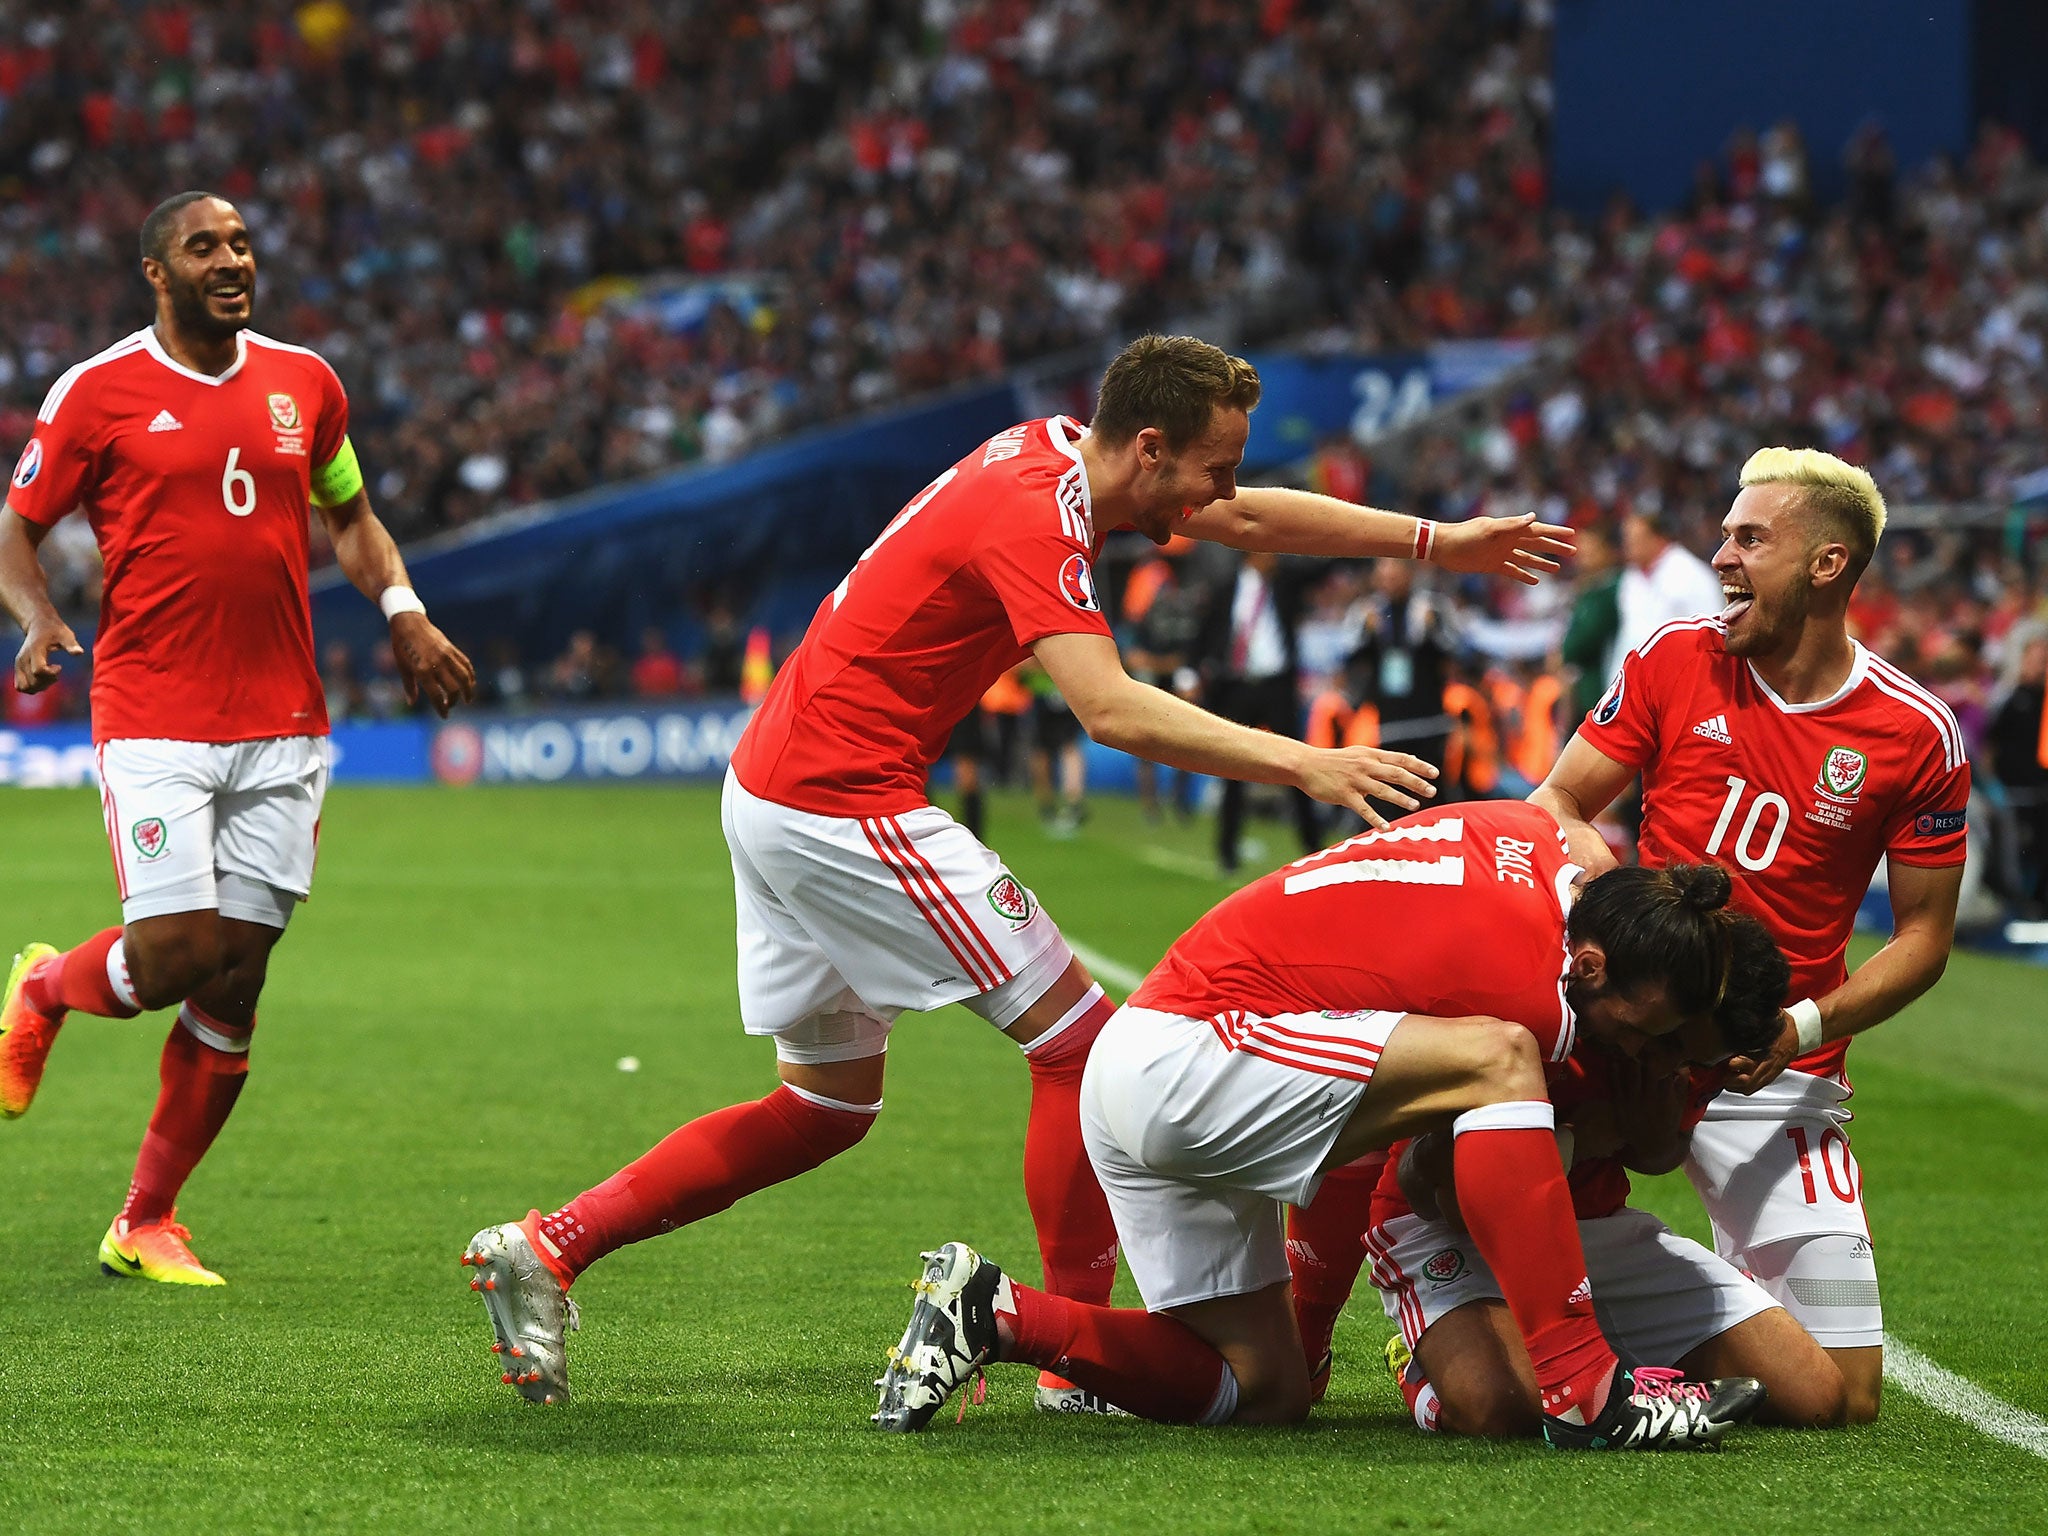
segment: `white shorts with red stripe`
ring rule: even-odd
[[[284,929],[295,905],[311,892],[321,811],[332,759],[327,737],[301,736],[222,744],[149,739],[120,739],[102,743],[96,751],[105,820],[125,922],[195,910],[216,910],[227,917]]]
[[[1598,1322],[1617,1353],[1629,1364],[1672,1368],[1700,1345],[1778,1304],[1761,1286],[1702,1245],[1670,1230],[1655,1215],[1627,1206],[1610,1215],[1577,1222]],[[1434,1322],[1470,1302],[1503,1300],[1499,1285],[1467,1232],[1411,1213],[1372,1227],[1365,1238],[1372,1276],[1388,1319],[1397,1325],[1411,1350]]]
[[[1000,1028],[1012,1023],[1046,992],[1072,960],[1056,926],[993,852],[937,806],[876,818],[831,817],[798,810],[751,795],[729,771],[723,791],[723,823],[735,875],[740,1005],[746,1033],[776,1037],[780,1059],[815,1063],[880,1054],[896,1015],[962,1002]]]
[[[1126,1005],[1113,1016],[1092,1048],[1082,1085],[1082,1129],[1089,1156],[1110,1204],[1130,1272],[1147,1307],[1155,1311],[1262,1289],[1288,1278],[1282,1205],[1312,1201],[1333,1145],[1369,1084],[1378,1057],[1403,1015],[1397,1013],[1250,1015],[1238,1011],[1200,1020]]]

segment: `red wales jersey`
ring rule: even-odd
[[[1947,706],[1897,669],[1857,644],[1850,676],[1832,698],[1795,706],[1778,698],[1747,661],[1727,655],[1719,618],[1696,618],[1665,625],[1627,657],[1619,675],[1578,732],[1592,747],[1642,773],[1645,802],[1640,854],[1645,864],[1715,859],[1734,875],[1736,904],[1762,918],[1792,965],[1792,998],[1823,996],[1846,980],[1845,951],[1857,910],[1881,856],[1908,865],[1949,866],[1964,861],[1969,772],[1961,733]],[[1794,1065],[1823,1076],[1841,1069],[1847,1040],[1829,1043]]]
[[[1421,811],[1279,869],[1222,901],[1177,941],[1129,1000],[1137,1006],[1199,1019],[1234,1009],[1256,1014],[1384,1010],[1450,1017],[1482,1013],[1526,1026],[1553,1064],[1569,1057],[1576,1031],[1566,999],[1565,902],[1579,868],[1568,861],[1562,831],[1548,813],[1523,801],[1474,802]]]
[[[93,647],[92,717],[95,739],[148,738],[218,743],[326,733],[328,724],[314,656],[308,593],[310,474],[340,451],[347,429],[347,403],[337,375],[317,354],[243,331],[234,365],[216,378],[173,362],[147,328],[65,372],[44,401],[7,493],[13,510],[44,527],[81,508],[90,520],[106,565],[99,628]]]
[[[953,730],[1001,675],[1027,657],[1031,644],[1051,634],[1111,634],[1096,597],[1091,564],[1099,546],[1078,445],[1087,431],[1064,416],[1021,423],[996,435],[939,476],[897,514],[817,612],[801,644],[780,670],[736,749],[731,767],[742,785],[757,797],[816,814],[851,817],[897,814],[925,803],[927,774]]]

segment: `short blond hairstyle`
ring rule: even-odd
[[[1821,450],[1766,447],[1753,453],[1741,470],[1740,483],[1743,487],[1785,483],[1800,488],[1802,506],[1815,515],[1827,534],[1838,538],[1851,549],[1851,582],[1861,573],[1873,554],[1887,522],[1886,504],[1869,472]]]

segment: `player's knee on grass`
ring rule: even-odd
[[[1848,1421],[1850,1393],[1839,1364],[1782,1308],[1772,1308],[1750,1318],[1695,1349],[1677,1363],[1689,1376],[1707,1379],[1728,1376],[1753,1376],[1764,1383],[1768,1396],[1758,1415],[1759,1422],[1797,1428],[1833,1428]]]
[[[1864,1424],[1875,1422],[1880,1416],[1882,1389],[1882,1346],[1864,1348],[1826,1351],[1843,1375],[1845,1390],[1845,1423]]]
[[[1482,1300],[1457,1308],[1430,1325],[1416,1346],[1414,1368],[1419,1367],[1437,1393],[1439,1406],[1437,1428],[1442,1433],[1494,1438],[1516,1438],[1537,1435],[1541,1427],[1539,1393],[1532,1365],[1504,1301]]]

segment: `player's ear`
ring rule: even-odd
[[[1836,541],[1825,541],[1818,545],[1809,556],[1809,574],[1814,586],[1826,586],[1841,578],[1849,566],[1850,552],[1846,545]]]
[[[1148,471],[1156,470],[1166,456],[1166,445],[1163,433],[1158,428],[1146,427],[1139,430],[1134,440],[1134,444],[1141,469]]]
[[[1574,950],[1571,969],[1574,978],[1596,989],[1605,985],[1606,959],[1604,949],[1597,941],[1587,940],[1577,945]]]

